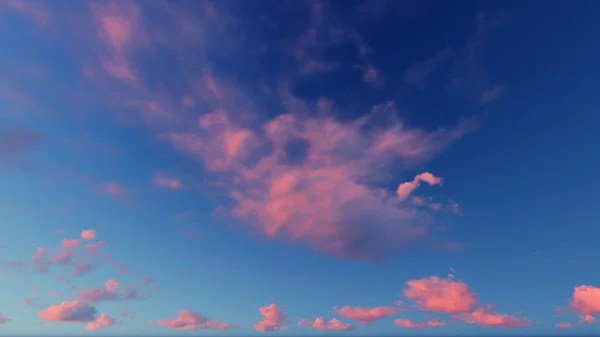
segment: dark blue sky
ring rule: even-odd
[[[106,335],[196,333],[247,335],[273,331],[277,334],[390,334],[439,335],[591,334],[600,332],[593,316],[600,315],[598,224],[598,122],[600,75],[598,1],[253,1],[4,1],[0,2],[0,289],[0,334],[65,335],[97,330]],[[560,329],[555,325],[567,323],[574,329]],[[94,229],[93,239],[80,231]],[[118,289],[104,283],[116,279]]]

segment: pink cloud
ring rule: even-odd
[[[53,260],[55,264],[66,264],[70,263],[71,258],[75,255],[74,254],[72,251],[62,251],[55,255],[55,256]]]
[[[52,291],[53,292],[49,292],[48,295],[50,297],[56,297],[60,296],[60,293]]]
[[[82,230],[81,234],[80,235],[83,240],[91,240],[95,239],[96,235],[96,234],[95,230],[91,229],[87,229],[89,230]]]
[[[254,325],[254,329],[258,331],[268,332],[284,330],[288,327],[283,324],[286,322],[286,314],[275,305],[277,304],[271,304],[266,306],[259,308],[259,311],[262,316],[262,320]]]
[[[51,306],[39,312],[38,316],[43,319],[48,321],[63,322],[90,322],[95,320],[96,309],[85,302],[77,300],[69,302],[63,302],[59,305]]]
[[[9,319],[1,313],[0,314],[0,324],[4,324],[8,322],[9,321],[11,320]]]
[[[39,247],[36,252],[31,258],[32,263],[36,266],[35,267],[36,272],[43,273],[47,273],[49,270],[48,265],[49,267],[49,263],[46,257],[46,253],[45,248]]]
[[[416,129],[408,129],[396,118],[393,105],[376,109],[370,114],[356,121],[343,123],[331,118],[303,118],[290,114],[280,115],[262,125],[260,132],[252,130],[232,120],[223,108],[200,117],[198,132],[178,133],[172,132],[161,134],[161,138],[167,140],[180,152],[200,160],[210,172],[231,173],[232,178],[223,185],[235,203],[230,214],[248,223],[268,237],[309,244],[316,250],[345,257],[371,261],[379,259],[382,255],[423,238],[428,232],[429,214],[397,202],[391,191],[375,187],[373,183],[388,180],[384,167],[395,160],[410,165],[423,162],[469,130],[467,122],[454,129],[442,129],[429,133]],[[437,178],[430,174],[423,174],[415,181],[437,183]],[[289,98],[289,105],[306,106],[295,98]],[[295,152],[289,148],[295,144],[300,149]],[[271,151],[257,151],[268,146]]]
[[[113,291],[115,291],[118,287],[118,282],[115,280],[114,280],[110,279],[112,280],[107,280],[105,283],[106,290]]]
[[[345,306],[338,309],[334,307],[335,311],[342,316],[347,319],[357,321],[363,324],[371,324],[373,321],[383,319],[390,316],[396,314],[396,308],[391,306],[369,307],[357,307]]]
[[[451,317],[455,320],[462,321],[471,324],[476,324],[490,327],[513,328],[519,328],[531,325],[532,321],[526,318],[519,318],[512,315],[495,313],[491,311],[491,307],[490,305],[477,309],[471,313],[465,313]]]
[[[78,263],[73,266],[73,267],[69,275],[72,277],[82,276],[87,274],[94,269],[94,266],[84,263]]]
[[[198,330],[202,329],[219,330],[228,330],[236,327],[226,323],[209,319],[200,314],[198,314],[188,310],[181,310],[177,318],[169,320],[149,321],[150,324],[170,328],[176,330]]]
[[[93,256],[97,256],[99,253],[100,249],[104,247],[105,242],[103,241],[99,241],[99,242],[85,245],[87,250],[88,250],[89,254]]]
[[[422,181],[430,185],[436,185],[442,183],[442,178],[435,177],[435,176],[428,172],[427,172],[416,175],[412,181],[403,183],[398,186],[396,193],[401,199],[405,199],[407,197],[419,186]]]
[[[395,325],[400,327],[409,328],[421,329],[424,328],[431,328],[444,326],[446,324],[440,319],[433,319],[423,322],[417,322],[405,319],[397,319],[393,321]]]
[[[469,290],[468,285],[462,282],[451,279],[443,279],[433,276],[433,277],[407,281],[404,293],[407,298],[414,300],[421,306],[422,310],[449,313],[463,313],[471,311],[477,303],[477,298],[475,294]]]
[[[182,184],[180,180],[176,178],[169,177],[162,175],[156,175],[153,179],[153,184],[155,187],[159,187],[166,188],[173,190],[178,190],[182,188]]]
[[[348,331],[353,330],[355,327],[351,324],[344,323],[337,319],[333,318],[327,322],[323,317],[319,317],[314,320],[315,321],[304,319],[298,323],[298,327],[312,328],[318,330],[327,330]]]
[[[574,289],[574,294],[571,301],[569,306],[571,310],[579,314],[584,315],[600,315],[600,288],[592,286],[587,286],[579,286]]]
[[[106,314],[102,313],[93,321],[90,322],[86,324],[85,329],[88,330],[97,330],[115,325],[116,323],[113,319]]]
[[[76,247],[80,245],[80,241],[76,239],[71,240],[65,239],[64,238],[61,242],[61,247],[66,248],[72,248]]]
[[[576,323],[562,323],[556,324],[557,329],[558,328],[571,328],[579,326],[593,323],[596,319],[593,316],[589,315],[580,315],[579,317],[579,321]]]
[[[108,195],[114,197],[122,197],[126,195],[125,191],[122,186],[116,183],[107,183],[101,186],[101,190]]]
[[[78,294],[78,298],[83,301],[91,303],[97,303],[105,301],[112,301],[117,300],[118,296],[116,291],[100,287],[96,288],[82,291]]]

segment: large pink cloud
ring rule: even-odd
[[[465,283],[451,279],[441,279],[438,277],[434,276],[432,277],[407,281],[404,293],[406,297],[415,301],[419,304],[422,310],[447,313],[465,313],[470,311],[477,305],[477,298],[475,294],[469,290],[468,285]]]
[[[169,141],[180,152],[200,160],[209,171],[224,173],[223,177],[232,177],[223,185],[235,203],[231,211],[234,216],[251,224],[268,237],[285,239],[300,243],[307,243],[317,250],[356,259],[375,260],[387,253],[424,237],[429,231],[430,215],[403,201],[391,191],[376,187],[377,183],[389,181],[388,163],[399,162],[410,165],[425,161],[469,130],[466,123],[452,129],[442,129],[430,132],[405,127],[395,116],[393,104],[374,108],[374,112],[356,121],[342,122],[332,118],[315,118],[299,117],[291,113],[278,116],[258,128],[249,128],[232,120],[230,112],[220,108],[199,118],[197,132],[180,133],[170,132],[162,134],[161,138]],[[440,179],[426,173],[418,176],[417,182],[438,183]],[[288,103],[290,111],[306,103]],[[385,126],[378,126],[377,122],[386,118]],[[297,98],[289,98],[293,102],[298,102]]]
[[[586,285],[575,287],[573,296],[569,306],[571,310],[579,314],[584,315],[600,315],[600,288],[592,286]]]
[[[393,321],[395,325],[400,327],[409,328],[419,329],[428,328],[440,327],[445,325],[445,323],[440,319],[434,319],[428,320],[424,322],[417,322],[406,319],[397,319]]]
[[[277,304],[271,304],[259,308],[259,311],[262,316],[262,320],[254,325],[254,329],[258,331],[268,332],[275,331],[283,330],[288,327],[284,325],[286,321],[286,314],[275,305]]]
[[[519,318],[512,315],[495,313],[491,311],[491,306],[484,306],[486,307],[479,308],[470,313],[465,313],[453,316],[453,319],[471,324],[476,324],[490,327],[513,328],[519,328],[531,325],[532,321],[527,318]]]
[[[198,330],[202,329],[221,330],[228,330],[236,327],[231,324],[209,319],[200,314],[187,310],[182,310],[176,318],[168,320],[149,321],[150,324],[170,328],[176,330]]]
[[[579,317],[579,321],[575,323],[562,323],[556,324],[557,329],[558,328],[571,328],[588,324],[590,324],[596,321],[596,320],[593,316],[589,315],[580,315]]]
[[[319,317],[314,320],[310,320],[304,319],[298,323],[298,327],[311,328],[318,330],[327,330],[348,331],[352,330],[355,328],[352,324],[344,323],[337,319],[333,318],[327,322],[323,317]]]
[[[380,320],[393,315],[396,314],[396,308],[391,306],[369,307],[358,307],[344,306],[340,308],[333,308],[336,312],[345,318],[359,322],[363,324],[369,324],[376,320]]]
[[[85,329],[88,330],[97,330],[112,326],[116,324],[115,320],[111,318],[111,317],[104,313],[103,313],[98,316],[97,316],[95,320],[90,322],[86,324]]]
[[[63,302],[59,305],[51,306],[39,312],[38,316],[43,319],[48,321],[65,322],[89,322],[94,321],[97,312],[95,308],[83,301],[77,300],[69,302]]]

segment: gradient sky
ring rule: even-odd
[[[261,335],[378,335],[521,335],[525,334],[584,335],[600,333],[600,304],[598,174],[600,83],[599,1],[244,1],[0,1],[0,335]]]

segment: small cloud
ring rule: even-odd
[[[61,242],[61,247],[66,248],[73,248],[79,246],[81,242],[79,240],[75,239],[70,240],[66,239],[63,239]]]
[[[0,324],[4,324],[10,321],[10,319],[5,316],[1,313],[0,314]]]
[[[396,308],[391,306],[369,307],[357,307],[345,306],[340,308],[333,308],[336,312],[345,318],[359,322],[366,325],[371,323],[376,320],[380,320],[393,315],[396,314]]]
[[[298,327],[308,328],[312,328],[318,330],[328,330],[345,331],[349,331],[354,329],[355,327],[351,324],[344,323],[337,319],[333,318],[327,322],[323,317],[319,317],[314,320],[315,321],[304,319],[298,323]]]
[[[418,329],[431,328],[444,326],[446,324],[440,319],[433,319],[423,322],[417,322],[406,319],[397,319],[393,321],[395,325],[400,327]]]
[[[513,328],[519,328],[531,325],[532,321],[526,318],[519,318],[512,315],[495,313],[491,311],[491,307],[490,305],[477,309],[471,313],[464,313],[460,315],[456,315],[452,317],[454,320],[461,321],[471,324],[476,324],[490,327]]]
[[[153,186],[158,187],[165,188],[173,190],[177,190],[181,189],[183,185],[179,179],[173,177],[169,177],[161,174],[156,174],[153,179]]]
[[[203,329],[218,330],[229,330],[236,327],[227,323],[209,319],[200,314],[187,310],[182,310],[176,318],[169,320],[149,321],[150,324],[164,327],[176,330],[199,330]]]
[[[96,233],[94,229],[90,229],[86,230],[83,230],[81,233],[81,238],[84,240],[91,240],[95,239],[96,235]]]
[[[420,174],[416,175],[412,181],[403,183],[398,186],[396,193],[399,198],[404,199],[408,197],[423,181],[431,186],[441,184],[444,179],[437,177],[432,174],[428,172],[425,172]]]
[[[420,306],[422,310],[428,311],[448,313],[464,313],[469,312],[474,308],[477,303],[477,298],[475,294],[469,290],[468,285],[465,283],[451,279],[441,279],[434,275],[433,277],[407,281],[404,291],[404,295],[409,299],[415,300]]]
[[[580,326],[588,324],[590,324],[596,321],[596,320],[593,316],[589,315],[580,315],[579,317],[579,321],[575,323],[561,323],[554,325],[558,328],[571,328]]]
[[[105,184],[100,186],[101,190],[101,191],[110,196],[115,197],[124,197],[126,194],[125,189],[124,191],[123,187],[116,183],[107,183]]]
[[[503,93],[503,89],[500,87],[495,87],[495,88],[488,90],[481,94],[479,101],[480,104],[486,104],[499,99],[501,97]]]
[[[288,328],[284,324],[286,320],[286,314],[277,307],[276,304],[270,304],[270,305],[259,308],[259,311],[263,318],[262,320],[254,325],[254,329],[258,331],[268,332],[277,331],[283,330]]]
[[[95,320],[86,324],[85,329],[88,330],[97,330],[115,325],[116,324],[114,320],[106,314],[104,313],[100,315],[95,319]]]

